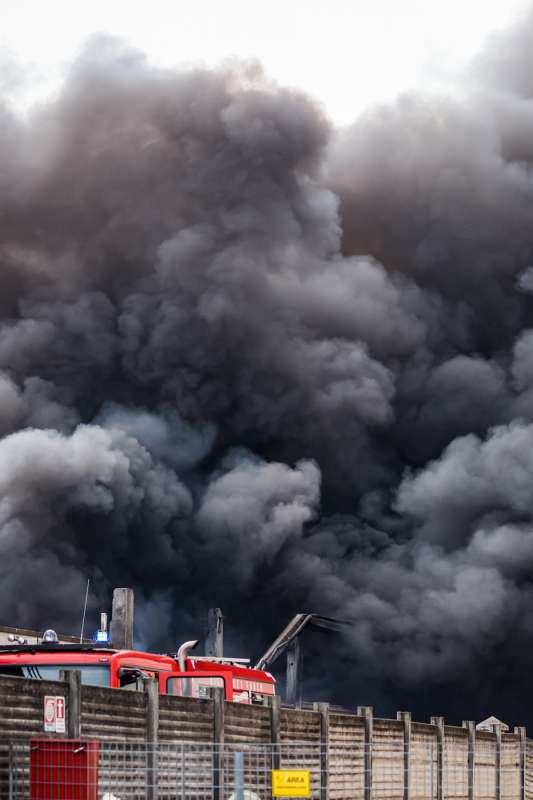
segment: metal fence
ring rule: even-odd
[[[270,800],[272,793],[272,769],[308,770],[310,775],[310,797],[315,800],[463,800],[520,799],[522,782],[520,762],[496,766],[492,749],[483,755],[477,747],[473,766],[468,748],[445,747],[439,755],[435,744],[421,744],[408,750],[399,745],[366,750],[365,745],[321,745],[295,742],[276,744],[240,744],[217,746],[199,743],[160,743],[155,746],[139,743],[34,739],[30,742],[10,745],[7,780],[0,787],[0,797],[12,800]]]

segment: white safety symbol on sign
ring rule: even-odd
[[[44,696],[44,728],[45,732],[64,733],[66,729],[65,724],[65,697],[61,696]]]

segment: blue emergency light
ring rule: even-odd
[[[109,641],[109,634],[107,631],[97,630],[93,635],[92,639],[97,642],[104,643],[108,643]]]

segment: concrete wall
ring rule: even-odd
[[[67,736],[126,742],[197,742],[245,749],[266,747],[274,766],[279,759],[288,758],[282,749],[298,742],[298,768],[309,768],[319,781],[316,796],[323,800],[469,800],[533,800],[533,744],[526,739],[524,729],[515,729],[514,733],[477,733],[473,724],[466,722],[461,727],[445,725],[442,718],[434,718],[432,724],[412,722],[408,712],[399,712],[396,720],[374,719],[370,708],[362,707],[352,714],[334,712],[324,703],[309,711],[280,708],[278,697],[270,708],[224,703],[220,690],[215,690],[213,699],[192,699],[158,695],[153,686],[144,693],[79,685],[71,672],[66,682],[46,682],[20,678],[0,677],[0,797],[5,796],[10,743],[26,743],[31,736],[43,736],[43,704],[45,695],[62,695],[66,698]]]

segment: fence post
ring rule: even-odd
[[[410,794],[410,754],[411,732],[411,713],[406,711],[397,711],[397,720],[403,722],[404,745],[403,762],[404,777],[403,786],[403,800],[409,800]]]
[[[320,715],[320,800],[328,800],[328,773],[329,727],[329,712],[330,708],[329,703],[315,703],[314,708]]]
[[[445,733],[445,718],[441,716],[433,716],[430,721],[432,725],[436,726],[437,738],[437,782],[436,800],[444,800],[444,755]]]
[[[467,721],[463,721],[462,726],[467,729],[468,733],[468,800],[474,800],[475,786],[475,758],[476,736],[476,729],[474,721],[469,720]]]
[[[525,790],[526,786],[525,778],[526,766],[526,749],[527,743],[526,728],[521,726],[514,727],[514,733],[519,736],[520,756],[520,800],[525,800],[526,794]]]
[[[60,681],[67,682],[67,694],[68,698],[67,711],[68,709],[66,730],[67,737],[71,739],[79,739],[81,735],[81,670],[61,670],[59,675]]]
[[[234,757],[234,796],[235,800],[244,800],[244,752],[235,752]]]
[[[280,745],[281,739],[280,716],[281,700],[280,696],[276,695],[272,697],[271,709],[271,731],[272,753],[272,769],[276,770],[280,769],[281,761]]]
[[[369,706],[359,706],[356,713],[364,718],[365,735],[364,754],[364,800],[371,800],[372,788],[372,758],[373,736],[373,708]]]
[[[10,739],[9,744],[9,759],[8,788],[8,800],[14,800],[14,766],[15,764],[13,752],[13,743]]]
[[[223,780],[223,756],[224,734],[224,689],[216,687],[212,689],[214,722],[213,725],[213,742],[214,746],[213,761],[213,800],[223,800],[224,795]]]
[[[502,760],[502,728],[500,724],[496,724],[492,726],[496,739],[496,773],[495,777],[496,789],[496,800],[502,800],[501,770]]]
[[[159,688],[157,679],[150,679],[145,681],[146,705],[146,733],[147,755],[146,763],[147,769],[147,800],[157,800],[158,792],[158,754],[157,750],[158,740],[159,716]]]

